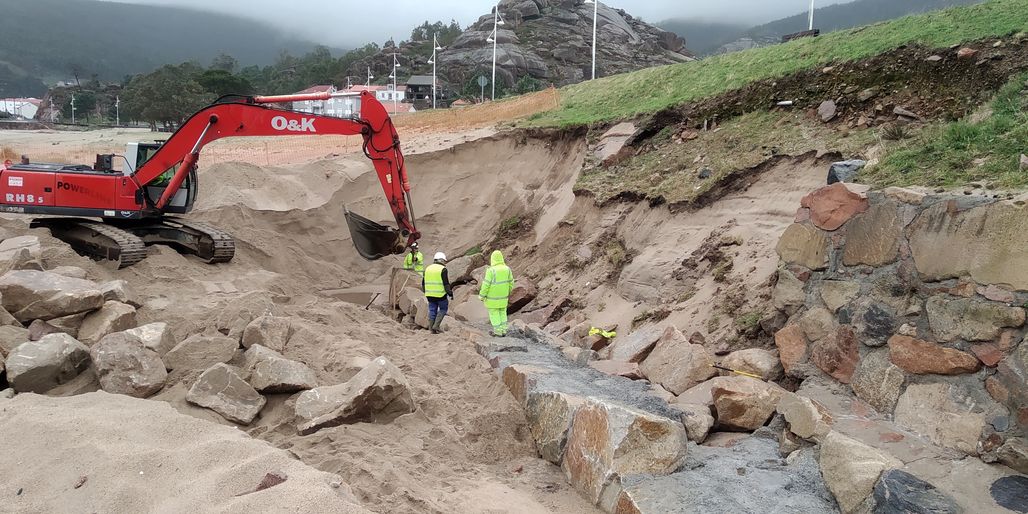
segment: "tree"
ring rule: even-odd
[[[254,89],[251,83],[246,79],[242,77],[221,69],[208,69],[198,76],[197,81],[204,89],[207,92],[212,94],[216,97],[232,94],[248,95],[253,93]]]
[[[229,55],[223,53],[213,59],[210,66],[210,70],[221,70],[230,73],[234,73],[238,67],[238,62],[236,59]]]
[[[179,65],[166,65],[149,74],[136,76],[125,89],[123,101],[125,111],[130,117],[149,122],[153,128],[159,123],[168,128],[180,124],[188,117],[212,101],[213,97],[196,79],[196,66],[190,62]]]

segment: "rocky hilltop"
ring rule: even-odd
[[[498,29],[497,78],[500,84],[513,85],[526,76],[559,86],[582,81],[591,75],[591,59],[593,7],[582,0],[504,0],[499,3],[499,13],[506,23]],[[648,24],[624,11],[600,4],[598,14],[597,76],[606,76],[659,65],[671,64],[692,59],[683,39],[672,33]],[[455,83],[464,83],[480,73],[491,72],[493,45],[486,42],[492,32],[494,20],[492,13],[483,16],[466,30],[440,57],[441,69]]]

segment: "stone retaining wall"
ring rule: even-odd
[[[857,396],[881,412],[894,415],[897,422],[946,447],[992,462],[998,460],[1022,472],[1028,472],[1025,436],[1028,429],[1028,343],[1024,343],[1028,285],[1028,197],[1005,200],[973,196],[934,196],[897,188],[865,194],[855,186],[835,184],[809,194],[777,246],[782,262],[773,298],[775,307],[788,316],[788,321],[775,337],[786,374],[801,379],[824,373],[849,386]]]

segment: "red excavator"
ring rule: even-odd
[[[386,111],[372,93],[326,93],[274,96],[227,96],[194,114],[165,142],[128,144],[124,171],[113,170],[114,155],[98,155],[94,166],[5,162],[0,168],[0,212],[49,215],[32,221],[33,227],[45,227],[79,252],[95,258],[117,261],[122,268],[143,260],[148,244],[167,244],[211,263],[231,261],[235,247],[232,236],[214,227],[172,215],[190,212],[198,193],[197,162],[203,145],[224,137],[310,135],[362,135],[364,152],[373,164],[399,228],[395,230],[343,209],[357,252],[369,261],[400,252],[421,237],[415,226],[408,179],[397,133]],[[269,104],[322,100],[352,96],[356,117],[338,118],[273,108]]]

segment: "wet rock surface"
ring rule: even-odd
[[[802,450],[786,459],[778,456],[778,442],[771,439],[746,437],[729,448],[718,448],[703,446],[691,446],[685,463],[680,471],[664,477],[631,477],[624,480],[616,512],[651,512],[674,513],[713,512],[762,512],[780,514],[803,512],[816,513],[838,512],[836,503],[821,477],[813,450]]]
[[[885,471],[881,476],[873,491],[874,506],[872,510],[872,514],[958,514],[964,512],[953,499],[940,491],[934,486],[902,470],[893,469]]]

